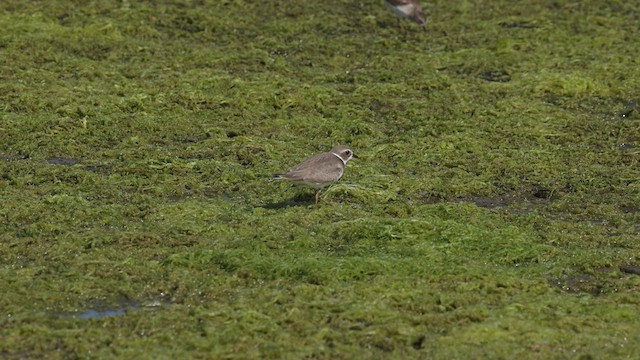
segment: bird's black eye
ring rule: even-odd
[[[350,150],[346,150],[345,153],[347,156],[350,156],[352,152]]]

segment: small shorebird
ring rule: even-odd
[[[319,154],[308,159],[285,172],[274,175],[274,179],[281,179],[304,185],[309,186],[315,189],[315,206],[317,209],[319,192],[328,185],[340,179],[343,175],[345,166],[350,159],[358,157],[348,146],[335,146],[330,151]]]
[[[427,21],[423,14],[421,6],[417,0],[385,0],[385,4],[400,18],[406,18],[411,20],[417,23],[424,27]]]

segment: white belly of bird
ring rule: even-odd
[[[410,16],[413,10],[413,4],[405,4],[407,5],[394,6],[388,5],[391,9],[396,15],[401,17],[405,17],[405,18]]]

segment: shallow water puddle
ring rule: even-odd
[[[140,303],[134,302],[129,302],[127,303],[123,303],[118,307],[98,309],[100,308],[92,308],[79,311],[71,312],[65,312],[57,313],[58,317],[71,317],[81,319],[98,319],[108,317],[124,315],[127,310],[136,309],[140,308]]]
[[[103,307],[91,308],[80,311],[70,312],[60,312],[55,314],[59,317],[70,317],[80,319],[99,319],[109,317],[125,315],[127,311],[140,309],[142,307],[160,307],[168,305],[168,303],[157,301],[153,301],[142,303],[134,301],[124,301],[119,304],[119,306],[111,307]]]
[[[127,309],[123,308],[117,309],[100,310],[90,309],[83,312],[72,313],[62,314],[63,317],[66,316],[82,319],[96,319],[113,316],[124,315]]]

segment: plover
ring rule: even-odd
[[[344,169],[348,161],[357,156],[348,146],[335,146],[330,151],[319,154],[308,159],[285,172],[274,175],[275,179],[287,180],[299,184],[309,186],[315,189],[315,207],[318,207],[318,198],[320,190],[332,183],[340,179],[344,173]]]
[[[411,20],[425,27],[427,21],[423,14],[421,6],[417,0],[385,0],[385,4],[400,18],[406,18]]]

